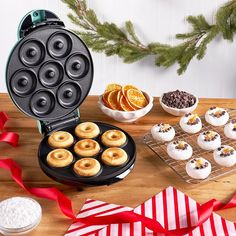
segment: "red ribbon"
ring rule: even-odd
[[[0,135],[0,142],[5,142],[15,147],[16,146],[17,146],[19,139],[19,135],[17,133],[11,132],[3,132],[5,124],[9,118],[8,117],[6,113],[4,112],[0,112],[0,131],[2,131],[2,133]]]
[[[26,186],[23,182],[22,175],[22,170],[12,159],[9,158],[5,159],[0,159],[0,168],[4,169],[9,170],[14,181],[24,189],[31,194],[38,197],[55,201],[58,205],[62,213],[66,216],[70,218],[75,222],[79,222],[83,223],[87,225],[99,225],[110,224],[127,223],[142,222],[143,226],[157,233],[163,233],[171,235],[182,235],[187,234],[191,232],[196,228],[202,224],[210,217],[213,212],[218,210],[236,207],[236,193],[233,197],[227,204],[225,204],[217,200],[213,199],[201,205],[198,210],[199,212],[199,218],[198,223],[194,226],[189,226],[185,228],[170,230],[165,229],[159,222],[155,220],[133,212],[134,211],[126,211],[106,216],[90,216],[83,218],[76,218],[75,214],[73,213],[71,200],[66,197],[62,192],[55,188],[30,188]],[[7,120],[6,116],[0,113],[0,126],[4,127],[4,125]],[[14,136],[10,136],[10,143],[14,142]]]

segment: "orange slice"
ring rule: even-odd
[[[138,107],[136,108],[141,108],[145,107],[148,103],[146,98],[141,91],[134,89],[130,89],[126,92],[127,96],[127,100],[131,103],[132,106]]]
[[[127,96],[127,91],[130,89],[140,90],[138,88],[132,85],[128,84],[129,85],[122,86],[122,92],[124,96]]]
[[[105,92],[102,97],[102,100],[103,102],[106,107],[111,108],[108,102],[108,96],[111,91],[107,91],[109,92]]]
[[[120,89],[117,94],[117,103],[120,104],[120,100],[122,93]]]
[[[135,106],[132,104],[130,102],[127,98],[126,96],[125,99],[129,106],[134,110],[139,110],[141,108],[136,106]]]
[[[134,107],[133,109],[128,103],[124,95],[121,95],[120,101],[120,105],[123,110],[126,111],[134,111]]]
[[[114,84],[116,83],[112,84],[108,84],[106,87],[105,92],[117,90],[121,90],[122,86],[118,84]]]
[[[108,103],[111,108],[111,109],[116,110],[121,110],[121,108],[118,102],[117,101],[117,97],[119,90],[113,90],[115,91],[110,91],[110,92],[107,99],[108,99]]]

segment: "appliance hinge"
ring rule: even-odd
[[[80,119],[79,110],[76,110],[76,111],[72,113],[67,116],[62,118],[55,121],[39,121],[39,130],[42,134],[46,135],[52,132],[53,131],[59,130],[64,128],[67,127],[78,124],[78,123]]]

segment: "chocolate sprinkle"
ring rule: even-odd
[[[227,113],[225,112],[227,111],[224,110],[220,111],[220,113],[213,113],[215,112],[211,113],[210,112],[210,116],[217,117],[215,118],[220,118],[220,117],[225,115]]]
[[[188,146],[188,144],[186,142],[183,147],[178,146],[178,142],[176,143],[177,145],[175,148],[175,149],[182,150],[187,150]]]
[[[232,119],[231,122],[232,124],[236,124],[236,119]]]
[[[195,169],[199,170],[200,169],[206,168],[208,166],[208,162],[205,161],[204,164],[199,165],[201,166],[195,166]],[[193,163],[197,160],[195,159],[194,159],[190,162]]]
[[[165,93],[164,94],[162,98],[162,102],[169,107],[181,109],[186,108],[193,106],[196,102],[196,97],[191,94],[188,93],[184,91],[175,90],[177,91],[173,91]]]
[[[214,107],[210,107],[210,110],[212,110],[216,109],[216,106],[212,106]]]
[[[190,125],[195,125],[199,123],[200,121],[199,117],[198,119],[197,117],[194,122],[192,122],[188,121],[187,124]]]

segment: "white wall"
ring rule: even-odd
[[[107,57],[101,54],[92,53],[95,66],[95,76],[93,85],[90,94],[101,94],[106,84],[111,82],[124,83],[131,83],[138,86],[156,96],[168,90],[180,88],[193,93],[201,97],[236,97],[236,44],[223,41],[220,37],[209,46],[206,57],[201,61],[194,60],[184,75],[178,76],[176,72],[177,65],[165,70],[154,66],[153,58],[147,58],[139,62],[129,65],[125,64],[117,57]],[[144,42],[159,41],[165,43],[175,43],[176,41],[173,37],[176,33],[185,32],[189,29],[186,23],[184,17],[190,14],[204,14],[211,22],[213,14],[218,7],[227,0],[145,0],[89,0],[88,3],[97,13],[101,20],[114,21],[120,26],[128,19],[132,20],[136,27],[139,34]],[[18,24],[21,19],[28,11],[38,8],[44,8],[55,12],[65,23],[70,28],[74,27],[67,18],[68,8],[59,0],[9,0],[1,4],[0,13],[1,30],[0,43],[0,92],[6,92],[5,81],[5,64],[10,51],[16,40],[16,32]]]

